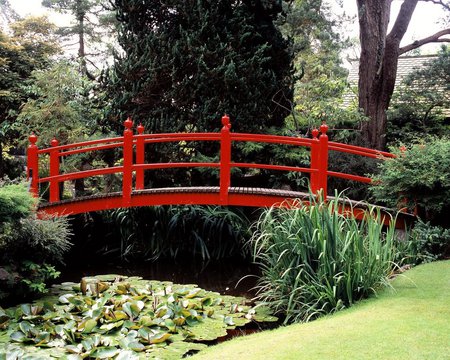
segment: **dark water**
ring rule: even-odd
[[[167,259],[154,262],[124,263],[112,263],[106,264],[92,262],[79,264],[79,266],[71,266],[65,269],[61,269],[61,275],[56,282],[62,282],[66,281],[79,282],[82,277],[106,274],[116,274],[128,276],[139,276],[147,280],[169,281],[180,284],[196,284],[203,289],[229,295],[240,296],[251,298],[255,295],[255,291],[251,289],[256,285],[258,270],[257,266],[241,261],[230,260],[212,261],[206,264],[191,262],[183,262]]]

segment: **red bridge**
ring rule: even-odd
[[[262,188],[253,188],[233,187],[230,181],[231,168],[250,168],[307,173],[309,174],[311,191],[315,193],[322,191],[325,198],[327,197],[327,183],[329,177],[337,177],[370,184],[371,178],[362,176],[332,171],[328,169],[329,152],[334,151],[372,158],[393,158],[392,154],[366,148],[329,141],[327,134],[328,127],[324,123],[319,130],[312,130],[312,138],[307,138],[241,133],[234,133],[230,131],[231,126],[229,118],[226,114],[222,119],[223,126],[220,133],[185,133],[145,134],[143,125],[137,126],[137,134],[133,134],[133,122],[128,118],[124,123],[125,129],[122,137],[103,139],[64,145],[60,145],[56,139],[52,140],[50,148],[39,149],[36,144],[38,138],[33,133],[29,138],[30,144],[28,148],[27,175],[30,182],[30,190],[34,196],[38,197],[40,184],[49,183],[49,202],[39,203],[39,210],[52,214],[75,214],[124,207],[177,204],[224,205],[266,207],[282,203],[285,199],[305,198],[308,194],[292,191]],[[254,142],[306,147],[310,149],[310,167],[298,167],[270,164],[232,162],[232,142]],[[188,141],[211,141],[220,143],[220,162],[145,163],[145,147],[155,143],[182,142]],[[220,180],[217,187],[181,187],[144,189],[144,171],[154,169],[181,168],[203,167],[220,169]],[[69,199],[60,200],[60,183],[96,176],[103,176],[108,174],[122,174],[122,191],[112,193]],[[123,148],[123,165],[68,173],[60,173],[60,164],[62,158],[77,154],[93,152],[116,148]],[[39,165],[49,160],[49,176],[39,177]]]

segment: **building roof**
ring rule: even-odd
[[[418,69],[423,68],[427,64],[434,60],[439,56],[435,55],[419,55],[417,56],[403,56],[399,57],[398,61],[397,74],[395,86],[397,86],[405,79],[407,75]],[[347,78],[349,83],[352,88],[357,88],[358,84],[359,74],[359,59],[350,62],[352,65]],[[356,100],[358,94],[353,91],[348,91],[344,96],[344,106],[349,106],[352,102]]]

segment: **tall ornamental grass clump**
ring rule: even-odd
[[[258,283],[257,300],[265,303],[277,313],[285,316],[285,323],[308,321],[319,316],[340,310],[373,293],[377,288],[387,284],[386,280],[394,266],[393,261],[395,254],[395,235],[393,218],[389,227],[383,226],[383,217],[378,208],[369,207],[365,218],[361,221],[356,219],[349,214],[343,215],[339,210],[343,202],[337,197],[330,202],[316,201],[312,196],[309,205],[298,204],[295,208],[271,208],[266,210],[256,224],[256,230],[251,240],[254,261],[260,265],[262,273]]]

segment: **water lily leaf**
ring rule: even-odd
[[[150,316],[142,316],[139,321],[139,325],[144,326],[151,326],[155,324],[152,317]]]
[[[124,321],[123,320],[121,321],[115,322],[101,325],[100,328],[101,330],[105,330],[107,332],[113,330],[113,329],[121,327],[123,325]]]
[[[158,334],[151,337],[150,338],[150,343],[153,344],[158,344],[164,342],[168,339],[170,338],[171,334],[169,333],[161,333],[163,334]]]
[[[175,332],[176,328],[176,322],[175,324],[174,320],[170,319],[165,319],[164,322],[164,326],[168,328],[170,332]]]
[[[61,295],[58,299],[59,302],[63,304],[69,304],[70,302],[69,300],[70,298],[76,296],[73,294],[68,293],[68,294]]]
[[[133,342],[128,343],[127,348],[134,351],[139,352],[141,352],[145,350],[145,346],[141,343],[137,341],[133,341]]]
[[[104,359],[111,358],[117,355],[120,351],[120,350],[115,347],[100,347],[90,352],[89,356],[93,358]]]
[[[209,306],[211,305],[213,301],[211,297],[205,297],[201,299],[201,302],[202,306]]]
[[[214,340],[227,334],[226,326],[223,321],[219,321],[209,318],[207,318],[200,322],[195,326],[189,327],[189,331],[184,334],[189,337],[193,340],[202,341]]]
[[[48,343],[50,340],[50,333],[46,332],[40,332],[36,337],[34,340],[36,344],[35,345],[35,346],[42,347],[46,347]]]
[[[194,326],[198,324],[200,322],[197,317],[190,316],[186,318],[186,322],[188,326]]]
[[[115,359],[116,360],[138,360],[139,358],[139,356],[132,351],[130,350],[124,350],[126,351],[121,351]]]
[[[230,326],[234,326],[235,324],[232,317],[230,316],[225,316],[223,320],[225,324]]]
[[[82,352],[82,348],[81,344],[77,345],[66,345],[64,348],[69,352],[72,354],[80,354]]]
[[[199,294],[201,290],[200,288],[198,288],[190,290],[188,294],[185,295],[185,298],[189,299],[193,298],[197,296],[197,294]]]
[[[25,334],[28,334],[33,329],[32,325],[28,322],[27,321],[23,321],[19,323],[19,327],[21,331]]]
[[[24,333],[20,331],[15,331],[17,332],[13,332],[10,336],[11,340],[17,342],[23,342],[28,340]]]
[[[69,360],[82,360],[83,358],[83,357],[77,354],[71,354],[67,356],[66,359]]]
[[[186,318],[184,316],[180,316],[173,319],[173,320],[176,325],[179,326],[183,325],[186,321]]]
[[[87,319],[80,324],[78,328],[80,331],[81,329],[83,333],[91,333],[93,330],[97,325],[97,321],[94,319]]]

